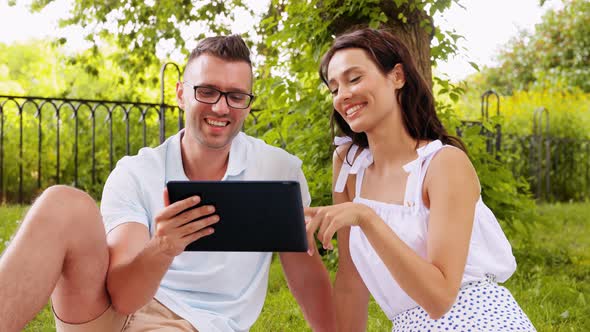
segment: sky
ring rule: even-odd
[[[539,0],[465,0],[461,2],[464,8],[454,5],[440,17],[435,17],[435,24],[450,30],[454,29],[458,34],[465,37],[459,41],[459,46],[464,49],[456,56],[437,68],[437,72],[447,74],[453,80],[461,79],[477,71],[467,62],[472,61],[481,67],[497,65],[496,57],[502,47],[513,37],[517,36],[520,30],[534,31],[535,24],[540,23],[543,15],[549,9],[562,8],[562,3],[557,0],[547,0],[543,7],[539,7]]]
[[[493,66],[497,63],[495,58],[501,48],[505,44],[521,30],[533,31],[535,24],[539,23],[544,12],[550,8],[559,8],[562,3],[558,0],[548,0],[542,8],[538,6],[539,0],[462,0],[461,4],[463,8],[454,4],[444,15],[435,17],[435,23],[445,29],[452,30],[465,37],[459,41],[460,54],[437,66],[436,73],[446,75],[454,81],[460,80],[475,72],[468,62],[473,61],[479,66]],[[44,9],[41,13],[33,14],[28,12],[27,1],[18,1],[18,5],[14,7],[8,7],[8,0],[0,0],[0,42],[7,43],[26,40],[32,38],[45,38],[57,35],[58,27],[58,19],[67,13],[69,0],[56,0]],[[68,40],[68,44],[75,48],[84,48],[87,43],[82,39],[83,29],[78,27],[69,27],[62,32]],[[253,0],[259,8],[262,1]],[[245,25],[237,24],[236,29]]]

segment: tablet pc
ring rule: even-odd
[[[198,205],[213,205],[220,218],[218,222],[212,225],[215,230],[213,234],[206,236],[188,245],[184,251],[253,251],[276,252],[305,252],[308,248],[300,187],[298,181],[168,181],[167,186],[170,202],[175,202],[196,195],[201,196],[201,201]]]

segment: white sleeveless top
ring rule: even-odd
[[[399,237],[422,258],[426,259],[429,210],[422,201],[422,187],[427,168],[434,155],[444,147],[439,139],[417,149],[418,158],[404,166],[404,170],[409,173],[407,181],[403,206],[367,199],[360,197],[361,187],[365,169],[372,164],[373,159],[369,149],[364,149],[357,158],[353,159],[359,147],[352,145],[340,171],[334,190],[342,193],[349,174],[356,174],[356,184],[354,202],[364,204],[372,208]],[[486,275],[490,275],[500,282],[506,281],[516,269],[516,262],[509,243],[491,210],[482,202],[481,195],[476,204],[474,224],[462,283],[487,279]],[[359,226],[351,227],[349,243],[351,256],[356,268],[370,292],[390,320],[396,315],[404,311],[419,306],[399,286],[370,244]],[[336,146],[352,141],[347,137],[336,137]],[[345,161],[354,160],[352,166]]]

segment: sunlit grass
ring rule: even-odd
[[[529,237],[515,237],[510,239],[514,246],[514,251],[519,265],[516,273],[505,285],[513,294],[523,309],[531,319],[538,331],[590,331],[590,240],[590,229],[588,219],[590,212],[590,203],[576,203],[572,204],[539,205],[540,216],[535,220]],[[297,304],[287,287],[279,261],[275,255],[270,272],[268,293],[262,313],[252,329],[253,332],[273,331],[310,331]],[[0,210],[0,251],[4,249],[11,236],[18,227],[26,208],[22,206],[2,206]],[[368,331],[391,331],[391,324],[375,303],[370,302]],[[26,331],[54,331],[52,314],[48,306],[27,326]]]

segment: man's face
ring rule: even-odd
[[[195,99],[195,91],[193,86],[209,87],[225,92],[232,92],[251,93],[252,79],[252,71],[250,66],[247,62],[241,61],[230,62],[211,55],[204,54],[193,60],[187,66],[184,77],[184,82],[177,84],[177,100],[180,106],[185,112],[186,124],[185,135],[188,140],[210,149],[221,149],[229,147],[233,138],[239,133],[246,117],[250,111],[250,106],[245,109],[233,108],[227,104],[226,96],[222,96],[216,104],[208,104],[200,102]]]

